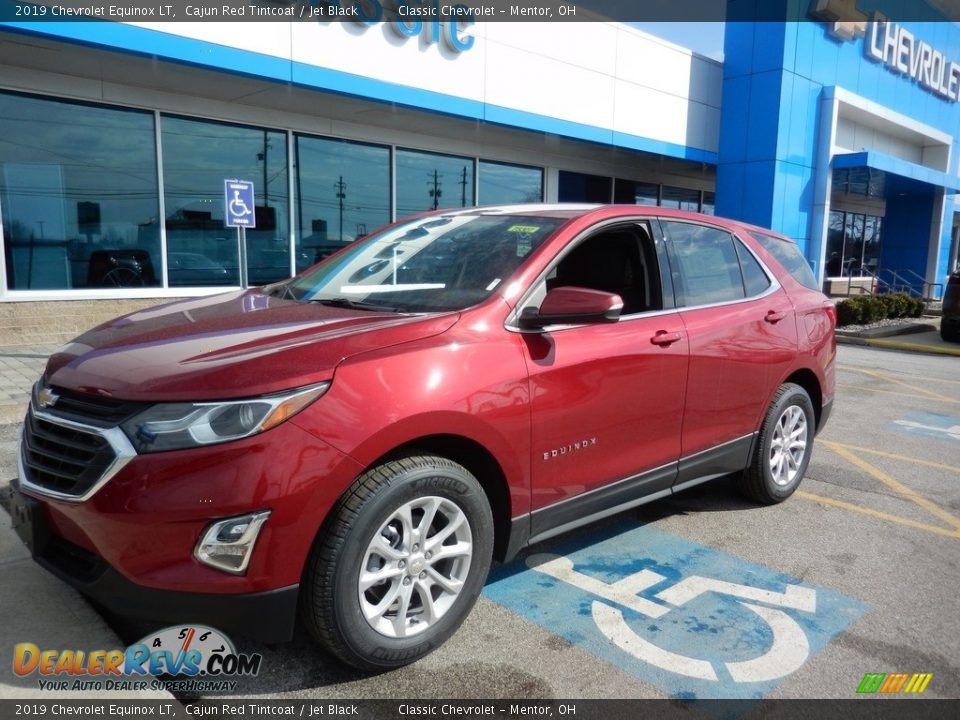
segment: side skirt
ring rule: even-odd
[[[679,461],[635,475],[512,519],[509,543],[503,561],[508,562],[525,546],[534,544],[590,523],[662,498],[724,475],[743,470],[748,465],[757,433],[753,433],[685,458]]]

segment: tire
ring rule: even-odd
[[[389,461],[364,473],[352,484],[332,512],[311,550],[302,585],[301,613],[307,627],[316,640],[343,662],[364,671],[381,671],[410,664],[442,645],[458,628],[478,598],[490,566],[493,541],[492,512],[482,487],[464,467],[445,458],[423,455]]]
[[[960,342],[960,326],[955,325],[951,326],[946,323],[945,321],[941,320],[940,333],[942,340],[948,342]]]
[[[775,504],[786,500],[798,487],[804,475],[810,459],[816,427],[815,415],[810,397],[801,386],[787,382],[777,390],[768,409],[756,441],[750,464],[738,478],[739,490],[749,498],[763,504]],[[802,442],[802,447],[794,446],[792,452],[784,451],[782,444],[784,435],[794,436],[794,443]]]

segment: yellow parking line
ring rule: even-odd
[[[884,451],[832,441],[820,440],[825,443],[829,442],[837,446],[842,447],[848,450],[880,456],[934,468],[946,470],[952,472],[960,473],[960,467],[945,464]]]
[[[912,393],[908,393],[882,389],[859,385],[851,385],[838,383],[836,387],[850,389],[894,395],[913,398],[928,401],[932,400],[945,403],[956,404],[960,404],[960,400],[943,397],[933,397],[925,395],[919,395]]]
[[[953,526],[960,533],[960,519],[940,507],[934,503],[893,478],[885,472],[856,456],[844,447],[830,441],[823,440],[822,443],[834,452],[920,507]]]
[[[876,378],[886,382],[894,383],[936,399],[945,399],[945,397],[941,394],[886,375],[882,373],[865,369],[861,369],[857,371],[868,376]]]
[[[947,537],[960,539],[960,530],[954,531],[939,527],[930,525],[891,514],[813,493],[805,491],[796,491],[795,496],[822,504],[864,514],[869,516]]]
[[[956,380],[943,378],[920,375],[916,378],[935,383],[943,383],[960,385],[960,380]],[[866,369],[851,366],[839,365],[835,366],[840,370],[856,372],[864,372]]]

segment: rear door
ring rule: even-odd
[[[742,469],[747,464],[753,438],[771,396],[797,353],[796,323],[792,303],[776,279],[739,238],[723,228],[695,222],[661,218],[660,225],[670,264],[675,298],[689,343],[690,357],[677,487]]]
[[[538,307],[548,289],[561,286],[587,287],[622,295],[624,311],[618,322],[552,327],[522,334],[529,375],[532,418],[532,535],[535,539],[654,493],[668,494],[676,473],[688,359],[688,349],[683,324],[671,301],[664,307],[658,250],[646,221],[608,226],[573,241],[519,307]]]

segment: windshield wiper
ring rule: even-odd
[[[353,309],[375,311],[395,312],[399,309],[395,307],[341,297],[335,297],[331,298],[314,298],[308,302],[327,306]]]

